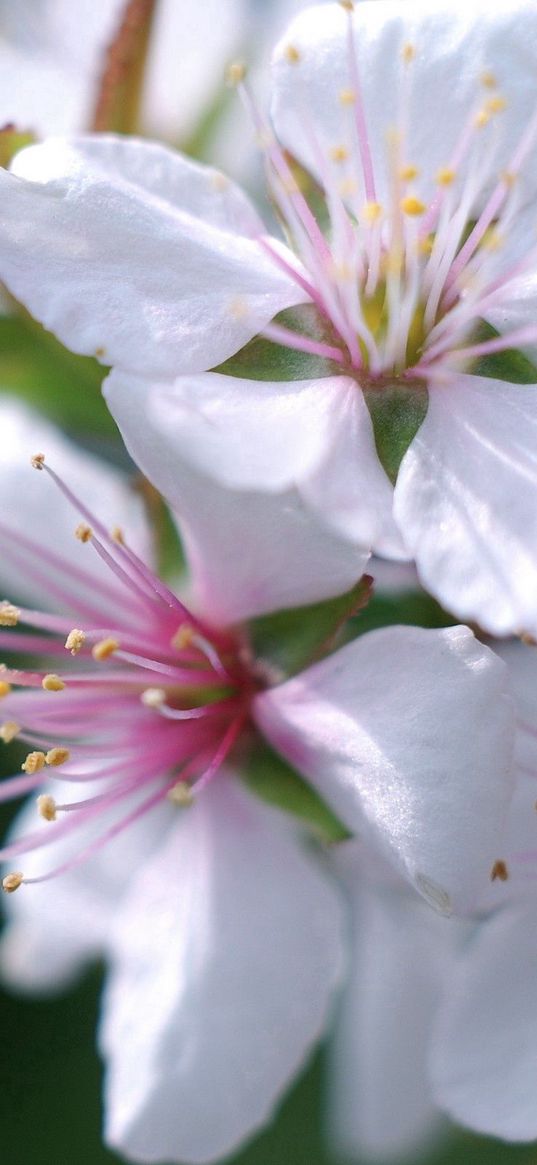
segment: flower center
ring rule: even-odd
[[[33,460],[34,467],[45,470],[84,519],[75,530],[77,539],[96,551],[108,571],[86,572],[48,547],[37,546],[22,533],[0,526],[4,554],[15,566],[30,571],[45,595],[75,615],[55,615],[18,607],[5,599],[0,605],[0,647],[48,660],[49,668],[38,671],[2,666],[0,692],[6,713],[0,736],[6,745],[17,739],[30,747],[19,774],[5,780],[0,787],[2,801],[41,787],[46,772],[51,782],[38,798],[38,812],[50,825],[6,846],[0,857],[9,860],[57,841],[71,851],[57,868],[31,878],[14,871],[3,880],[8,893],[23,883],[44,881],[90,857],[108,841],[166,799],[186,807],[217,774],[248,721],[250,701],[258,685],[245,645],[235,633],[213,629],[192,613],[128,546],[119,530],[109,533],[38,454]],[[80,795],[65,800],[56,796],[55,785],[75,788]],[[18,631],[21,623],[34,631]]]

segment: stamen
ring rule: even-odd
[[[15,626],[19,621],[21,612],[20,609],[15,606],[8,600],[2,600],[0,603],[0,626]]]
[[[503,882],[507,881],[509,876],[507,866],[504,860],[500,860],[496,860],[492,868],[490,877],[492,881],[499,880]]]
[[[93,532],[91,528],[88,524],[84,523],[79,523],[75,530],[75,537],[80,541],[84,543],[90,542],[93,536]]]
[[[22,872],[12,872],[5,876],[2,881],[3,890],[7,893],[12,893],[16,891],[24,881],[24,876]]]
[[[301,59],[301,54],[297,48],[293,44],[288,44],[284,50],[285,56],[287,60],[290,64],[297,64]]]
[[[31,457],[31,466],[38,470],[42,470],[45,462],[45,455],[42,453],[37,453]]]
[[[194,803],[194,798],[190,786],[184,781],[180,780],[170,788],[167,795],[167,799],[175,805],[181,807],[189,807]]]
[[[164,689],[160,688],[147,688],[141,693],[140,700],[146,707],[153,708],[160,708],[166,699],[166,693]]]
[[[111,637],[109,637],[100,641],[93,646],[91,653],[93,658],[98,662],[106,660],[117,651],[119,650],[120,645],[118,640]]]
[[[237,87],[245,80],[247,73],[247,69],[244,62],[237,61],[231,63],[228,67],[226,74],[226,82],[229,87]]]
[[[69,633],[65,642],[65,649],[70,651],[73,656],[77,655],[84,645],[86,638],[85,632],[77,628],[73,628]]]
[[[425,204],[421,200],[414,196],[406,196],[401,200],[400,205],[402,211],[405,214],[412,217],[418,217],[424,214],[427,208]]]
[[[68,748],[60,746],[55,746],[46,753],[45,758],[46,764],[50,766],[57,767],[62,765],[70,759],[70,751]]]
[[[57,674],[49,673],[42,678],[42,686],[45,691],[54,692],[63,691],[66,687],[65,683]]]
[[[37,799],[37,803],[39,815],[45,820],[51,822],[55,821],[57,818],[57,806],[54,797],[48,794],[41,794]]]
[[[6,744],[10,744],[21,731],[20,725],[15,720],[9,720],[0,725],[0,739]]]
[[[4,698],[9,695],[12,689],[10,683],[6,682],[7,681],[0,680],[0,698]]]
[[[28,775],[32,775],[42,770],[45,766],[45,754],[41,751],[33,751],[28,754],[24,762],[21,766],[22,771],[26,772]]]

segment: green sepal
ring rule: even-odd
[[[249,758],[242,767],[241,776],[247,787],[262,800],[300,819],[309,825],[323,843],[333,843],[347,840],[351,835],[310,785],[264,742],[259,741]]]
[[[292,610],[280,611],[254,619],[249,626],[251,643],[255,657],[267,663],[285,676],[292,676],[332,650],[348,619],[366,606],[371,595],[371,580],[365,574],[351,590],[336,598]]]
[[[537,384],[537,369],[530,359],[518,349],[508,349],[482,357],[472,365],[471,374],[486,377],[517,384]],[[472,342],[479,343],[498,337],[500,333],[489,324],[482,321],[479,327],[478,331],[472,338]]]
[[[288,381],[323,378],[342,374],[341,366],[336,362],[279,345],[258,335],[237,353],[212,371],[239,378],[263,381]],[[306,304],[286,310],[276,316],[274,322],[301,335],[335,346],[337,342],[313,304]]]
[[[376,449],[382,465],[390,480],[394,485],[403,458],[426,416],[428,404],[428,395],[424,386],[395,385],[384,385],[379,388],[364,388],[364,395],[370,414],[373,426]]]

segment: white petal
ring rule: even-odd
[[[140,865],[140,856],[148,857],[156,846],[161,844],[173,815],[169,805],[157,807],[89,859],[51,881],[20,887],[17,892],[4,898],[7,921],[0,946],[0,970],[3,978],[20,991],[58,992],[90,961],[102,956],[108,946],[117,921],[118,904],[127,891]],[[62,839],[47,847],[32,851],[15,860],[27,878],[38,877],[70,859],[96,836],[96,827],[80,826],[73,837]],[[39,821],[35,800],[32,796],[17,817],[8,840],[16,841],[37,829]],[[91,796],[103,792],[102,782],[89,782],[84,788],[84,795]],[[59,799],[58,784],[50,780],[39,791]],[[113,821],[115,816],[109,814],[104,825],[99,823],[102,833]],[[78,799],[79,793],[62,798],[68,801]],[[49,823],[42,822],[43,832],[51,828]]]
[[[347,826],[380,845],[430,903],[445,912],[467,910],[488,880],[493,861],[497,859],[511,789],[513,718],[505,667],[491,652],[476,641],[469,630],[461,627],[434,631],[408,627],[387,627],[361,637],[295,678],[255,698],[255,718],[267,737],[314,785]]]
[[[1,528],[0,587],[19,600],[28,602],[40,609],[57,607],[57,597],[47,595],[46,587],[32,572],[31,556],[20,560],[14,556],[17,549],[16,537],[10,539],[9,530],[33,540],[37,549],[32,566],[37,569],[39,547],[47,547],[70,563],[82,569],[90,587],[102,580],[117,593],[123,604],[124,589],[90,546],[84,545],[73,536],[80,517],[44,472],[35,472],[29,461],[33,454],[43,452],[51,466],[109,528],[119,524],[133,549],[150,562],[150,537],[141,500],[134,495],[125,476],[108,464],[77,447],[38,413],[18,403],[15,399],[3,397],[0,401],[0,523]]]
[[[144,472],[169,501],[180,520],[198,599],[209,618],[216,622],[232,622],[275,609],[310,603],[347,591],[363,573],[369,554],[340,538],[304,504],[296,487],[264,494],[259,491],[225,489],[187,464],[185,450],[174,429],[161,411],[156,424],[151,390],[141,379],[114,373],[107,380],[105,390],[107,401],[130,452]]]
[[[535,1103],[535,1082],[537,1075],[537,1030],[535,1026],[535,985],[537,974],[537,914],[534,908],[501,910],[479,926],[471,942],[460,956],[459,965],[452,972],[437,1027],[432,1064],[434,1089],[437,1102],[457,1120],[475,1130],[513,1141],[532,1140],[537,1137],[537,1111]]]
[[[390,193],[390,164],[389,131],[397,128],[404,139],[405,162],[420,167],[415,191],[427,200],[433,193],[437,170],[448,165],[471,115],[476,113],[488,96],[479,79],[485,71],[495,74],[508,106],[476,139],[481,177],[493,179],[506,166],[534,110],[534,73],[532,42],[537,32],[537,11],[529,0],[517,0],[507,8],[489,5],[488,0],[473,0],[471,5],[451,0],[417,0],[403,4],[396,0],[380,3],[366,1],[356,5],[353,20],[362,98],[375,179],[375,195],[382,203]],[[349,62],[346,14],[334,5],[320,5],[295,19],[275,52],[273,117],[282,143],[318,174],[318,147],[330,165],[330,149],[340,144],[349,147],[349,171],[339,168],[339,178],[351,176],[359,185],[358,203],[363,203],[365,191],[358,160],[352,106],[341,104],[341,91],[356,88]],[[537,173],[534,159],[525,168],[525,195],[535,192]],[[404,60],[405,45],[413,46],[416,58],[409,63]],[[286,52],[290,44],[300,53],[300,60]]]
[[[395,515],[424,586],[462,619],[473,619],[497,635],[520,631],[537,632],[537,385],[516,385],[462,374],[452,380],[430,387],[428,413],[401,465],[395,493]]]
[[[14,174],[0,173],[3,223],[0,229],[0,274],[9,288],[41,322],[75,351],[98,356],[103,362],[152,375],[172,377],[179,372],[200,371],[220,363],[246,343],[280,310],[303,300],[305,295],[267,259],[253,236],[264,229],[245,196],[223,176],[158,145],[135,139],[102,135],[94,138],[56,139],[21,152],[13,163]]]
[[[138,1161],[204,1162],[221,1158],[268,1120],[274,1105],[320,1035],[341,969],[340,910],[338,896],[312,860],[304,855],[288,821],[253,798],[221,773],[192,809],[180,816],[166,844],[133,886],[129,905],[122,911],[117,938],[117,958],[104,1002],[103,1048],[107,1059],[107,1139],[115,1148]]]
[[[428,1076],[428,1053],[432,1022],[438,1002],[442,974],[447,972],[456,926],[430,911],[425,904],[403,892],[368,883],[365,856],[359,843],[349,842],[335,851],[335,862],[342,872],[352,908],[352,938],[349,973],[339,1009],[331,1057],[330,1091],[331,1107],[331,1140],[344,1160],[406,1158],[425,1148],[438,1130],[439,1114],[432,1101]]]

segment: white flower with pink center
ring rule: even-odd
[[[304,849],[297,820],[258,801],[240,779],[243,758],[263,736],[300,771],[343,822],[441,914],[471,911],[499,854],[511,794],[513,719],[505,666],[464,627],[435,631],[393,626],[361,637],[291,679],[273,686],[264,666],[254,658],[247,625],[237,626],[190,609],[146,564],[123,533],[111,527],[110,498],[122,513],[132,508],[116,473],[75,452],[30,414],[6,403],[2,408],[2,575],[13,596],[0,604],[0,646],[11,653],[46,659],[43,667],[5,666],[0,677],[5,745],[17,739],[28,749],[22,770],[0,785],[3,800],[31,791],[38,800],[26,808],[1,853],[11,919],[3,945],[3,970],[20,986],[54,987],[86,959],[102,950],[112,965],[103,1008],[102,1046],[107,1065],[107,1134],[109,1142],[137,1160],[209,1161],[229,1152],[264,1122],[325,1025],[342,966],[340,901],[313,849]],[[30,430],[50,455],[33,457],[38,473],[20,460]],[[94,495],[98,517],[70,491],[69,477]],[[35,592],[44,611],[29,605]],[[240,582],[245,564],[235,563]]]
[[[316,576],[320,595],[345,590],[344,547],[415,558],[422,582],[449,608],[494,632],[537,631],[537,524],[535,446],[537,376],[528,357],[536,351],[535,116],[534,6],[522,0],[502,11],[485,3],[364,3],[323,6],[299,14],[275,52],[271,124],[257,109],[239,68],[234,71],[252,115],[267,163],[271,194],[286,224],[286,243],[268,235],[261,219],[239,190],[221,175],[151,143],[110,137],[55,140],[21,152],[1,181],[0,273],[13,293],[70,347],[114,365],[106,397],[129,442],[139,444],[141,462],[152,457],[144,426],[166,444],[187,479],[226,486],[236,505],[241,494],[264,498],[266,527],[258,542],[273,536],[275,512],[285,513],[290,490],[309,516],[333,534],[335,555],[321,569],[309,542],[295,584],[307,602]],[[318,189],[304,195],[290,153],[313,175]],[[527,355],[502,361],[502,351],[520,346]],[[193,537],[204,519],[188,516]]]

